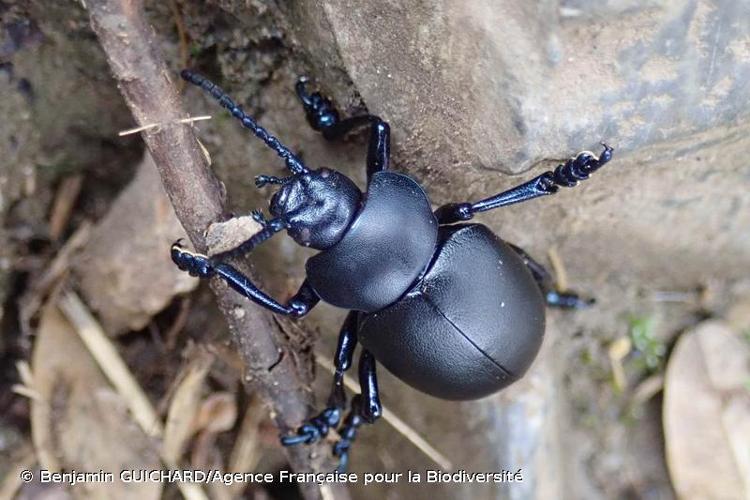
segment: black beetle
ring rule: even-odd
[[[418,183],[409,176],[389,170],[389,125],[374,114],[341,119],[330,101],[317,93],[307,94],[304,77],[295,86],[311,126],[329,140],[339,138],[359,125],[370,125],[367,165],[367,192],[363,194],[347,176],[330,169],[309,170],[300,159],[252,119],[216,85],[187,69],[180,76],[208,92],[283,159],[292,175],[282,178],[260,175],[255,185],[280,184],[269,205],[273,218],[267,221],[259,211],[253,214],[264,228],[234,250],[210,257],[188,251],[175,242],[171,250],[172,260],[183,270],[203,278],[219,276],[242,295],[276,313],[302,318],[321,300],[350,311],[341,329],[335,360],[336,373],[327,408],[300,427],[295,435],[281,436],[283,445],[313,443],[339,424],[346,401],[342,375],[350,366],[357,341],[363,345],[359,363],[361,394],[354,397],[333,450],[345,469],[350,446],[360,425],[372,422],[382,414],[375,371],[376,359],[401,380],[424,392],[444,399],[463,400],[483,397],[506,387],[525,373],[539,350],[545,327],[544,307],[581,308],[591,303],[574,294],[557,291],[548,272],[518,247],[501,240],[483,224],[454,224],[470,220],[476,213],[555,193],[559,186],[573,187],[611,159],[613,149],[604,144],[600,157],[586,151],[527,182],[479,202],[446,204],[433,212],[428,197]],[[275,301],[224,260],[231,255],[242,255],[283,229],[299,244],[321,250],[306,262],[307,279],[286,305]]]

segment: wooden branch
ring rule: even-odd
[[[142,131],[142,135],[159,171],[163,183],[178,217],[198,252],[207,252],[205,236],[208,225],[224,218],[224,189],[209,168],[189,124],[177,122],[189,116],[182,108],[172,80],[174,74],[169,71],[160,54],[158,41],[143,16],[142,2],[138,0],[85,0],[92,26],[97,35],[128,105],[139,126],[161,124]],[[213,279],[211,285],[245,365],[245,383],[260,395],[281,431],[288,432],[294,429],[311,413],[311,395],[305,369],[294,364],[294,356],[285,354],[296,348],[283,334],[276,320],[268,313],[231,290],[221,280]],[[333,469],[330,445],[320,444],[287,448],[291,466],[298,471],[329,471]],[[312,485],[302,489],[307,498],[330,497],[331,488]],[[337,497],[346,492],[336,488]],[[233,263],[242,268],[242,263]]]

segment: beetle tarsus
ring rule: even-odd
[[[378,116],[368,114],[342,119],[331,100],[316,92],[309,95],[306,89],[306,85],[310,80],[306,77],[300,77],[296,85],[296,92],[303,105],[309,123],[313,129],[320,132],[328,140],[334,140],[339,139],[355,128],[370,124],[370,136],[368,142],[367,167],[367,174],[368,182],[375,172],[387,170],[389,166],[390,150],[390,126]]]
[[[211,277],[215,271],[208,257],[204,255],[192,252],[184,248],[179,240],[172,245],[170,254],[173,261],[180,269],[187,272],[192,276],[203,278]]]
[[[302,103],[305,111],[308,122],[313,129],[317,131],[323,131],[330,128],[339,122],[339,115],[330,99],[326,98],[320,92],[308,93],[306,86],[310,79],[305,76],[301,76],[296,83],[295,88],[298,97]]]
[[[339,408],[331,407],[325,409],[319,414],[309,420],[304,424],[298,428],[296,434],[279,437],[283,446],[292,446],[300,444],[311,444],[316,442],[327,435],[330,429],[338,426],[341,418],[341,412]]]
[[[556,168],[553,173],[553,177],[555,184],[565,187],[573,187],[577,185],[579,181],[588,179],[591,174],[600,168],[610,160],[612,156],[613,149],[602,142],[603,150],[599,157],[588,151],[584,151],[579,153]]]
[[[348,464],[349,452],[357,433],[357,429],[364,424],[373,424],[382,414],[383,410],[380,402],[376,374],[376,362],[374,356],[366,349],[361,352],[359,363],[359,380],[362,393],[352,397],[350,409],[339,432],[340,439],[333,445],[333,454],[341,459],[337,470],[344,472]],[[345,400],[341,383],[344,370],[349,367],[356,342],[356,338],[351,337],[356,334],[356,313],[351,312],[342,326],[336,357],[336,374],[334,378],[334,387],[329,400],[329,405],[333,401],[336,406],[330,406],[301,426],[295,435],[281,436],[281,443],[285,446],[314,443],[326,436],[331,428],[335,428],[340,423],[340,409]]]
[[[546,302],[548,306],[563,309],[585,309],[590,307],[595,304],[596,300],[595,298],[581,298],[578,294],[571,292],[549,291],[545,296]]]
[[[338,469],[341,473],[346,470],[348,466],[350,450],[357,433],[357,429],[366,422],[361,413],[361,395],[357,395],[352,398],[351,410],[344,420],[344,424],[340,432],[341,439],[333,445],[333,455],[339,457],[339,464]]]
[[[340,330],[334,362],[335,370],[333,385],[331,393],[328,399],[328,407],[319,414],[307,421],[297,429],[296,434],[280,437],[282,445],[287,446],[312,443],[327,435],[329,429],[338,426],[341,418],[341,410],[346,404],[346,397],[343,386],[343,380],[344,372],[349,369],[352,363],[352,359],[357,343],[357,313],[352,310],[347,316]]]
[[[259,175],[255,177],[255,185],[257,188],[261,188],[268,184],[282,185],[289,181],[289,177],[280,178],[275,176],[263,175]]]

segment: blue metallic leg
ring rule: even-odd
[[[218,101],[221,106],[225,108],[247,128],[253,132],[256,136],[265,142],[267,146],[274,150],[285,162],[288,169],[294,174],[305,173],[307,169],[299,158],[265,129],[256,123],[254,119],[248,115],[219,87],[202,76],[186,69],[181,72],[182,78],[192,84],[200,87],[207,92]]]
[[[368,181],[375,172],[387,170],[389,166],[390,148],[390,126],[376,115],[367,115],[357,116],[341,120],[337,111],[330,100],[324,97],[319,93],[308,94],[306,90],[307,78],[301,77],[296,84],[296,92],[305,109],[307,119],[313,129],[321,132],[326,139],[331,140],[339,139],[355,128],[365,125],[371,125],[367,159],[367,175]]]
[[[368,350],[363,350],[359,362],[359,380],[362,393],[352,399],[350,411],[344,421],[344,425],[339,433],[342,438],[334,445],[333,453],[341,459],[338,470],[343,472],[347,469],[349,458],[349,452],[357,433],[357,429],[364,424],[373,424],[382,414],[382,406],[379,399],[379,393],[376,374],[376,362],[373,355]]]
[[[232,288],[257,304],[275,313],[296,317],[301,317],[305,315],[321,300],[306,280],[296,294],[285,304],[280,303],[257,288],[248,277],[244,275],[232,266],[223,262],[219,259],[212,258],[185,250],[178,241],[172,245],[171,252],[172,259],[178,267],[192,275],[202,278],[209,278],[213,276],[219,276]],[[234,252],[234,250],[221,255],[225,256]]]
[[[341,328],[338,340],[338,344],[334,360],[335,372],[332,390],[328,400],[328,406],[320,413],[299,427],[295,435],[280,436],[281,445],[288,446],[300,444],[309,444],[317,441],[328,434],[329,430],[338,426],[341,418],[341,412],[346,404],[346,397],[343,382],[344,372],[350,368],[357,341],[357,313],[352,311],[347,316]]]
[[[571,292],[563,292],[556,289],[553,278],[544,266],[536,261],[518,246],[508,243],[509,246],[521,257],[537,283],[544,296],[548,306],[563,309],[581,309],[589,307],[595,303],[595,299],[591,298],[587,299],[581,298],[578,294]]]
[[[474,214],[525,201],[538,197],[556,193],[560,187],[572,187],[577,185],[579,181],[587,179],[594,172],[611,160],[613,149],[602,142],[603,150],[598,158],[590,152],[582,152],[560,165],[553,171],[548,171],[533,179],[500,194],[474,203],[452,203],[441,206],[434,212],[440,224],[449,224],[457,222],[470,220]]]

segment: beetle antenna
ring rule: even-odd
[[[275,151],[279,156],[285,160],[287,168],[294,174],[305,173],[307,169],[299,158],[286,147],[274,136],[261,126],[239,106],[217,85],[200,75],[186,69],[181,71],[181,77],[188,82],[201,88],[217,100],[221,106],[229,110],[234,117],[241,121],[242,125],[250,130],[259,138],[264,141],[266,145]]]

